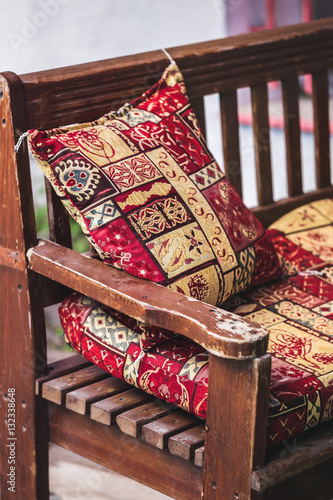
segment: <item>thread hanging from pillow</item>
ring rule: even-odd
[[[29,134],[28,130],[27,132],[24,132],[19,138],[15,146],[14,147],[15,153],[19,153],[18,152],[25,137],[27,137]]]
[[[162,50],[168,59],[169,59],[170,63],[175,64],[176,64],[174,60],[171,56],[164,47],[163,49],[162,47]]]

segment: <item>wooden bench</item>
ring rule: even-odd
[[[43,129],[94,119],[139,95],[159,78],[168,62],[162,50],[20,76],[7,72],[2,74],[0,82],[0,161],[2,176],[0,187],[1,213],[0,217],[1,329],[0,369],[1,397],[1,499],[13,498],[7,481],[14,480],[17,499],[48,499],[48,444],[49,440],[178,499],[278,499],[282,498],[328,500],[333,496],[333,449],[332,426],[329,422],[299,438],[296,445],[288,443],[266,453],[265,444],[271,357],[266,353],[268,336],[254,329],[250,338],[220,327],[229,314],[212,306],[210,316],[202,313],[199,303],[182,296],[168,308],[169,290],[129,276],[72,250],[69,217],[47,183],[50,241],[37,242],[28,153],[26,143],[15,155],[14,146],[21,133],[31,128]],[[237,88],[251,87],[258,193],[258,206],[253,211],[265,226],[292,209],[310,201],[333,196],[329,155],[328,71],[333,65],[333,18],[305,24],[168,49],[184,75],[188,91],[201,125],[205,131],[203,95],[220,94],[224,162],[227,174],[241,194],[241,181],[237,105]],[[78,290],[137,319],[174,330],[204,345],[211,354],[208,416],[206,423],[122,384],[76,355],[47,367],[44,307],[59,302],[70,289]],[[274,203],[270,151],[267,82],[282,81],[288,183],[288,198]],[[317,190],[303,194],[299,116],[299,74],[312,74]],[[15,399],[15,413],[8,412]],[[228,390],[232,382],[233,394]]]

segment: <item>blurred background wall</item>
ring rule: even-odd
[[[10,70],[19,74],[92,61],[212,39],[252,31],[256,31],[333,15],[333,0],[93,0],[0,0],[0,71]],[[275,200],[286,196],[286,177],[282,106],[280,84],[272,82],[269,86],[272,120],[272,156]],[[250,207],[256,204],[254,149],[249,89],[242,89],[238,94],[239,101],[242,171],[246,170],[247,183],[244,192],[244,200]],[[314,187],[314,154],[312,106],[309,97],[312,90],[311,77],[304,77],[300,82],[303,93],[301,103],[302,153],[308,159],[303,182],[305,191]],[[208,145],[223,168],[218,96],[209,96],[205,101],[208,135]]]
[[[0,70],[10,70],[21,73],[104,59],[123,55],[222,37],[225,36],[225,11],[222,0],[93,0],[0,0],[1,5],[0,24]],[[239,3],[245,0],[232,0]]]
[[[127,54],[217,38],[232,34],[236,34],[333,15],[333,0],[123,0],[0,0],[0,71],[9,70],[22,73],[119,56]]]

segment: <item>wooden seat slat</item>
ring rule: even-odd
[[[117,423],[123,434],[139,438],[143,429],[143,439],[148,443],[162,450],[168,448],[171,454],[188,461],[194,460],[195,465],[202,468],[204,463],[205,424],[198,418],[161,401],[148,395],[121,380],[111,376],[91,364],[86,368],[79,370],[77,368],[88,362],[78,354],[48,365],[49,374],[36,380],[36,392],[57,399],[52,391],[66,391],[68,386],[85,381],[86,385],[67,393],[65,406],[63,394],[56,402],[77,413],[89,413],[89,407],[94,400],[95,413],[91,419],[110,425]],[[296,444],[292,444],[279,451],[273,448],[268,454],[266,465],[252,473],[252,487],[254,491],[261,492],[286,480],[299,469],[300,473],[304,468],[304,459],[306,455],[309,468],[333,458],[333,422],[329,422],[322,427],[299,436]],[[107,377],[98,382],[93,381],[96,376],[96,370],[99,377],[101,373]],[[119,391],[116,397],[104,397],[109,392]],[[41,391],[44,386],[49,389]],[[50,390],[50,385],[53,380],[53,385]]]
[[[128,390],[123,393],[113,396],[107,398],[92,404],[90,408],[90,418],[106,425],[116,425],[116,417],[123,412],[144,404],[153,399],[154,397],[138,389],[134,388]]]
[[[184,411],[180,410],[143,426],[142,429],[142,438],[147,442],[160,449],[165,449],[168,445],[168,441],[171,436],[186,430],[196,425],[201,422],[200,419]]]
[[[168,441],[168,448],[170,452],[174,455],[181,457],[186,460],[191,460],[194,458],[195,450],[203,445],[205,440],[205,424],[203,423],[199,425],[182,432],[171,437]]]
[[[142,426],[176,411],[178,410],[174,405],[167,404],[160,400],[156,399],[139,407],[136,407],[121,414],[116,417],[116,421],[119,427],[124,433],[134,437],[141,436]]]
[[[94,365],[91,365],[87,367],[48,381],[43,384],[42,393],[43,398],[58,404],[62,404],[65,402],[66,394],[71,391],[79,388],[93,382],[97,382],[109,376],[105,371]]]
[[[41,395],[42,391],[42,387],[44,383],[55,378],[59,377],[86,367],[91,365],[91,363],[79,354],[75,354],[69,357],[50,363],[47,367],[47,374],[43,376],[36,379],[35,386],[36,395]]]
[[[123,392],[130,389],[131,386],[122,380],[115,377],[107,376],[109,377],[102,380],[88,385],[67,393],[66,398],[66,407],[81,414],[88,414],[90,409],[91,404],[104,399]]]
[[[195,450],[194,459],[194,464],[198,466],[199,467],[203,467],[204,463],[204,452],[205,448],[203,445]]]

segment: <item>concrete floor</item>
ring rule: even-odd
[[[131,479],[122,476],[53,444],[50,444],[50,469],[49,467],[51,500],[166,500],[170,498]]]

